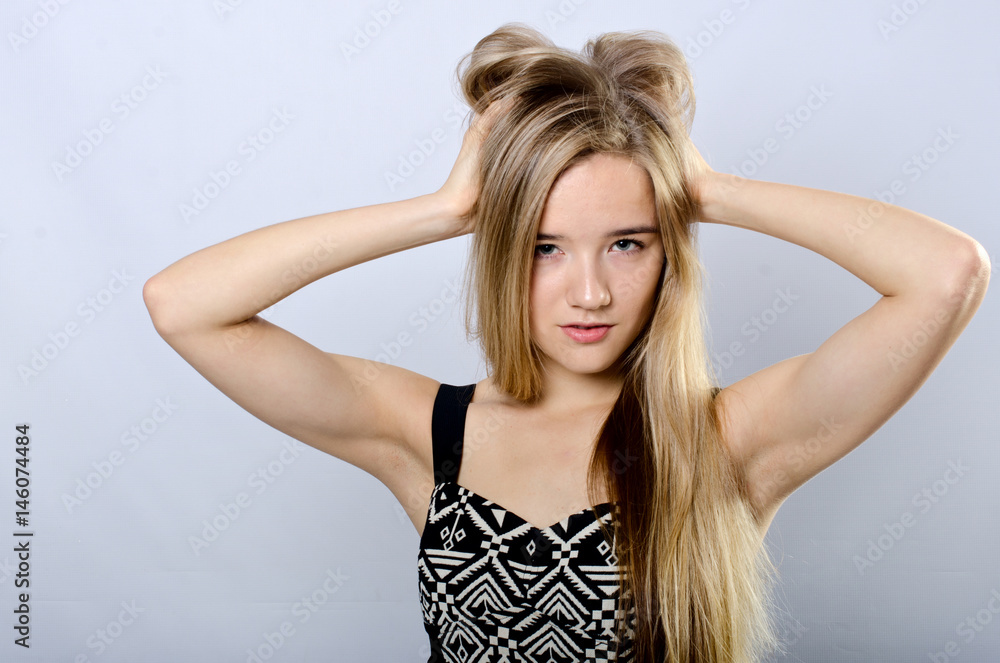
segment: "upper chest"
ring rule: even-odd
[[[576,416],[559,418],[531,415],[503,405],[472,402],[466,410],[462,450],[456,483],[518,515],[528,522],[540,526],[561,520],[568,515],[608,501],[606,487],[599,482],[594,502],[590,500],[587,483],[590,460],[608,411],[579,412]],[[429,431],[419,457],[400,457],[400,469],[384,482],[397,498],[420,536],[423,532],[435,482],[432,445]]]
[[[472,403],[467,409],[459,479],[478,480],[500,488],[508,486],[513,490],[545,480],[549,483],[571,478],[572,473],[588,463],[605,418],[592,412],[556,418],[535,413],[526,413],[506,406]]]
[[[472,403],[467,409],[462,454],[456,483],[514,512],[532,524],[544,525],[591,506],[587,481],[592,455],[607,412],[592,411],[559,418],[520,411],[506,406]],[[602,485],[594,505],[608,500]]]

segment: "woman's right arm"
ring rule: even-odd
[[[244,409],[276,429],[368,472],[392,490],[415,522],[423,515],[432,486],[431,410],[440,383],[415,372],[383,363],[325,352],[256,315],[306,285],[334,272],[403,250],[474,232],[472,209],[479,195],[480,147],[496,118],[511,107],[512,100],[499,100],[477,116],[465,133],[457,159],[444,185],[434,193],[409,199],[307,217],[263,227],[201,250],[182,259],[147,280],[142,293],[156,330],[193,368]],[[355,315],[343,314],[344,324],[353,324]]]
[[[301,288],[323,277],[361,263],[408,249],[456,236],[456,219],[440,196],[431,194],[405,200],[316,215],[263,227],[193,253],[169,266],[148,280],[142,292],[156,329],[162,334],[224,328],[240,324]]]
[[[190,254],[147,280],[142,295],[158,334],[206,379],[250,413],[280,431],[357,466],[389,485],[404,462],[411,465],[417,454],[426,455],[428,450],[414,448],[430,428],[428,403],[432,403],[439,382],[400,367],[322,351],[257,314],[306,285],[335,272],[386,255],[463,234],[463,226],[450,196],[430,194],[410,199],[306,217],[257,229]],[[355,324],[352,312],[343,312],[343,325]]]

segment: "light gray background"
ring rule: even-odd
[[[997,259],[998,6],[992,2],[753,1],[465,3],[425,2],[68,2],[3,3],[0,265],[4,306],[0,534],[0,660],[243,663],[287,622],[294,627],[270,661],[425,661],[429,652],[417,595],[417,534],[388,489],[359,469],[309,447],[284,452],[291,440],[247,414],[191,369],[154,331],[140,296],[143,282],[171,262],[204,247],[275,222],[430,193],[443,183],[459,150],[464,112],[452,72],[459,58],[501,23],[517,19],[538,27],[560,45],[579,48],[589,36],[610,30],[657,29],[684,45],[697,83],[696,143],[715,170],[875,198],[897,179],[905,191],[894,201],[970,233]],[[781,570],[782,627],[795,661],[995,661],[1000,650],[997,413],[997,303],[995,291],[921,391],[866,443],[788,498],[768,534]],[[459,306],[448,291],[460,278],[469,238],[459,238],[386,257],[325,278],[274,306],[265,317],[328,351],[388,361],[455,385],[485,376],[478,350],[465,341]],[[878,293],[826,258],[775,238],[730,227],[702,226],[701,251],[708,269],[712,345],[718,353],[739,340],[746,353],[718,365],[724,385],[792,355],[808,352],[877,300]],[[31,423],[31,650],[14,644],[14,424]],[[232,159],[242,168],[201,213],[185,222],[180,211]],[[53,169],[106,118],[113,129],[66,175]],[[252,161],[240,144],[267,127],[278,108],[292,119]],[[395,187],[386,181],[438,129],[444,139]],[[189,541],[214,519],[227,528],[196,555]],[[219,509],[243,492],[251,502],[231,521]],[[379,353],[403,331],[414,341],[394,356]],[[313,594],[321,604],[306,622],[297,603]],[[782,313],[771,309],[778,290],[798,298]],[[934,149],[935,136],[949,128],[956,138],[946,151]],[[749,160],[770,139],[777,147],[759,167]],[[926,153],[933,162],[915,178],[911,157]],[[343,48],[367,30],[369,44],[347,56]],[[792,134],[781,121],[796,111],[804,120]],[[825,89],[830,97],[808,109],[812,89]],[[952,483],[951,462],[969,468]],[[249,483],[262,470],[273,483]],[[133,621],[122,603],[142,610]],[[122,94],[136,106],[122,113]],[[857,559],[879,558],[859,571]],[[914,501],[926,489],[936,501]],[[750,335],[757,318],[766,331]]]

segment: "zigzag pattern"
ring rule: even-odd
[[[546,529],[536,528],[517,515],[452,481],[441,481],[433,489],[418,556],[419,588],[425,628],[433,646],[429,662],[498,663],[524,661],[533,663],[631,661],[635,619],[634,608],[630,610],[627,636],[616,659],[615,617],[621,617],[618,602],[618,559],[599,528],[598,519],[614,530],[611,502],[581,511]]]

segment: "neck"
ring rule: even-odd
[[[562,414],[571,415],[580,411],[598,408],[610,408],[617,399],[623,383],[622,377],[616,371],[607,371],[597,374],[582,374],[565,372],[544,374],[542,396],[535,406],[537,410],[549,413],[555,416]]]

